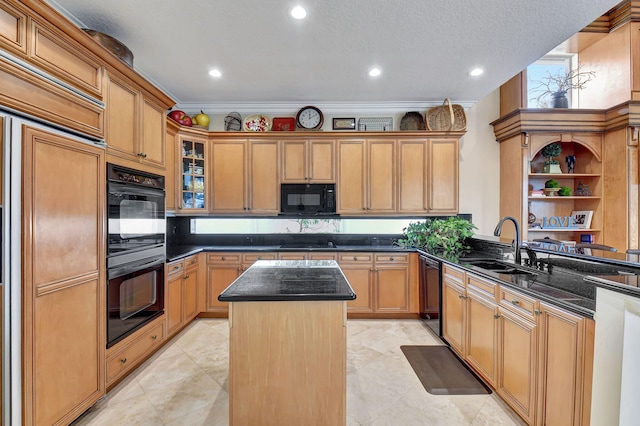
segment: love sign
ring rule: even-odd
[[[576,221],[574,216],[552,216],[550,217],[543,217],[542,224],[541,228],[576,228]]]

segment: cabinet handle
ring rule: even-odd
[[[500,318],[500,315],[498,314],[494,314],[494,318],[496,319]]]
[[[463,294],[459,294],[459,298],[462,299],[464,299],[465,296]]]
[[[390,257],[390,261],[394,261],[394,258],[392,257]]]
[[[125,364],[127,362],[127,358],[125,358],[127,357],[123,358],[120,360],[122,364]]]
[[[370,267],[370,271],[373,272],[374,270],[373,266],[371,269]]]
[[[354,256],[353,259],[355,262],[357,259],[357,257]]]
[[[224,255],[223,257],[222,255],[221,260],[223,260],[224,262],[225,258]]]
[[[157,339],[157,335],[152,335],[151,338],[152,340],[156,340]]]
[[[376,274],[379,270],[378,268],[375,268],[375,269]]]
[[[184,279],[188,279],[189,277],[188,273],[187,275],[184,276]]]
[[[542,311],[538,309],[535,309],[534,312],[534,314],[539,315],[541,315]]]
[[[517,300],[512,300],[511,303],[515,305],[519,305],[519,301]]]
[[[175,266],[174,265],[173,270],[175,270],[179,269],[179,266]]]

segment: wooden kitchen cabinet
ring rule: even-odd
[[[107,160],[112,163],[136,169],[141,169],[154,173],[163,174],[166,166],[165,151],[165,115],[166,105],[160,105],[143,91],[140,87],[127,79],[110,72],[107,77],[106,102],[106,126]]]
[[[459,184],[458,179],[459,173],[458,169],[459,165],[459,143],[458,139],[452,138],[434,139],[429,140],[429,187],[428,205],[430,213],[439,214],[453,214],[458,212],[458,204]]]
[[[410,280],[409,253],[402,253],[394,254],[383,253],[374,255],[374,276],[375,280],[374,287],[375,291],[374,306],[374,311],[379,312],[398,313],[403,312],[408,313],[410,310]]]
[[[281,157],[282,183],[335,183],[336,179],[335,166],[335,145],[336,143],[334,139],[310,139],[303,138],[299,139],[282,140],[281,148]]]
[[[215,139],[211,146],[211,159],[213,180],[211,212],[220,213],[235,213],[276,215],[280,209],[279,198],[280,192],[278,162],[278,145],[277,140],[251,140]]]
[[[215,312],[228,313],[228,303],[218,301],[218,295],[225,289],[240,275],[242,266],[242,254],[237,251],[232,253],[211,253],[207,254],[207,301],[206,311],[210,312]]]
[[[178,146],[180,150],[179,175],[179,203],[178,207],[181,212],[202,212],[207,210],[208,206],[208,169],[207,165],[208,153],[208,144],[206,138],[183,129],[178,135]]]
[[[166,147],[165,152],[167,165],[165,175],[165,197],[166,195],[165,205],[166,211],[174,212],[178,209],[179,201],[178,193],[180,193],[179,189],[182,184],[182,176],[175,173],[180,168],[178,159],[181,158],[181,152],[179,153],[178,148],[180,144],[178,137],[180,126],[177,122],[167,117],[165,127],[166,131],[165,136]]]
[[[81,141],[60,132],[24,125],[22,137],[22,289],[22,376],[23,424],[28,425],[69,424],[105,394],[106,303],[105,232],[106,169],[104,165],[104,149]],[[74,179],[69,179],[67,171],[73,171]]]
[[[458,268],[443,264],[442,269],[442,325],[443,337],[460,357],[464,359],[466,351],[466,290],[464,286],[465,272]]]
[[[347,301],[347,312],[353,312],[371,313],[374,311],[373,268],[373,257],[372,253],[352,253],[342,252],[338,254],[338,262],[342,271],[356,294],[356,299]]]
[[[340,139],[338,143],[338,177],[337,200],[337,212],[341,214],[384,214],[396,212],[396,182],[395,139]]]
[[[191,256],[181,260],[167,264],[167,269],[165,289],[165,314],[167,318],[167,335],[170,336],[174,334],[190,322],[199,313],[198,306],[198,256]]]

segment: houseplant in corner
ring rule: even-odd
[[[566,96],[568,91],[575,89],[579,90],[584,89],[587,83],[595,78],[595,71],[581,71],[580,66],[565,73],[552,74],[548,71],[546,75],[539,80],[532,82],[538,85],[530,89],[529,93],[537,95],[530,100],[537,102],[538,107],[565,108],[569,108],[568,100]]]
[[[403,229],[404,239],[398,240],[397,244],[403,247],[414,247],[422,249],[431,253],[440,255],[446,258],[454,258],[459,256],[470,249],[465,240],[474,234],[473,230],[478,228],[467,220],[459,217],[452,216],[445,219],[428,219],[423,222],[410,222],[409,226]]]

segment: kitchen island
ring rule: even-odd
[[[219,301],[230,302],[229,319],[230,334],[229,403],[230,425],[262,424],[267,425],[302,424],[346,425],[346,301],[355,299],[355,294],[335,261],[293,261],[259,260],[219,295]]]

